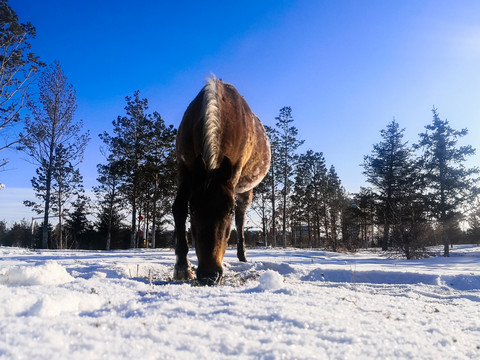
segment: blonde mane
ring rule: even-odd
[[[218,101],[217,88],[217,81],[218,81],[213,73],[211,78],[207,78],[207,84],[204,89],[203,106],[202,112],[204,121],[203,140],[203,156],[208,169],[215,169],[218,165],[219,144],[220,136],[220,109]]]

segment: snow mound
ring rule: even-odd
[[[89,294],[74,292],[69,292],[66,291],[53,294],[43,294],[23,315],[29,316],[48,317],[55,317],[64,313],[78,313],[97,310],[99,308],[105,303],[104,299],[95,293]]]
[[[38,264],[34,266],[15,266],[1,273],[0,274],[0,283],[4,284],[24,286],[39,285],[57,285],[66,283],[75,279],[66,271],[66,269],[56,262],[50,260],[43,263]]]
[[[278,273],[278,272],[272,270],[268,270],[260,276],[259,281],[259,288],[263,290],[269,290],[273,291],[278,290],[284,287],[284,281],[283,276]]]
[[[287,275],[291,274],[295,272],[295,269],[290,265],[286,263],[263,262],[261,262],[257,264],[256,265],[256,270],[273,270],[278,273],[282,275]]]

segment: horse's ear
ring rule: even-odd
[[[225,155],[219,168],[219,174],[223,179],[228,180],[232,177],[233,173],[233,166],[230,159],[226,156]]]
[[[202,180],[205,176],[207,171],[206,166],[206,164],[203,158],[202,153],[195,158],[194,165],[194,177],[199,180]]]

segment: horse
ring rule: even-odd
[[[260,183],[269,170],[271,157],[270,144],[263,125],[233,85],[224,82],[213,75],[187,108],[177,132],[176,141],[176,156],[178,175],[176,197],[172,207],[175,225],[176,249],[175,247],[176,261],[173,279],[187,281],[195,278],[188,256],[188,243],[186,235],[186,220],[190,208],[190,227],[198,261],[196,276],[198,282],[202,285],[216,285],[223,276],[223,261],[231,229],[233,214],[238,235],[237,254],[239,261],[246,262],[244,231],[245,214],[252,200],[252,189]]]

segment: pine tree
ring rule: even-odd
[[[271,210],[271,175],[269,171],[260,184],[255,187],[253,193],[253,198],[251,206],[251,209],[257,213],[261,220],[262,227],[263,241],[264,246],[268,246],[268,236],[267,236],[269,228],[268,224],[268,220],[272,213]]]
[[[8,132],[20,119],[20,110],[24,107],[26,96],[35,74],[44,64],[30,50],[31,46],[29,41],[35,38],[36,32],[34,26],[30,23],[20,23],[17,15],[13,9],[8,5],[6,0],[0,0],[0,134],[2,137],[2,142],[0,145],[0,151],[6,149],[19,141],[15,137],[9,136]],[[0,169],[9,161],[5,159],[0,159]]]
[[[382,249],[385,250],[391,245],[391,227],[399,215],[396,206],[398,202],[404,195],[403,193],[404,183],[410,171],[411,157],[411,150],[407,147],[407,143],[403,141],[403,136],[405,129],[400,129],[399,124],[394,120],[383,130],[381,130],[382,141],[374,145],[372,154],[364,157],[364,161],[363,166],[365,170],[363,173],[367,178],[367,182],[373,185],[373,189],[380,208],[378,214],[383,224],[383,234]]]
[[[162,230],[168,221],[167,218],[171,211],[171,205],[175,197],[176,183],[176,164],[175,145],[176,131],[171,124],[168,128],[158,112],[154,112],[151,121],[150,132],[147,136],[149,139],[146,149],[146,153],[145,174],[144,178],[146,191],[149,196],[145,197],[145,208],[151,212],[151,216],[146,216],[147,225],[146,228],[150,227],[148,221],[151,217],[152,248],[156,248],[156,241],[155,237],[158,229]]]
[[[88,206],[89,199],[83,195],[79,195],[76,200],[72,204],[72,209],[68,213],[66,222],[66,226],[70,235],[72,240],[70,247],[75,248],[82,248],[80,245],[82,235],[88,230],[89,222],[87,218]]]
[[[301,248],[302,243],[304,224],[307,225],[308,247],[311,247],[311,220],[310,211],[312,207],[312,192],[310,191],[311,179],[309,169],[310,171],[310,165],[309,160],[306,154],[301,154],[295,170],[295,177],[293,187],[293,192],[290,197],[290,201],[292,206],[292,221],[295,225],[294,228],[299,235],[299,244]]]
[[[351,251],[355,251],[362,245],[360,241],[362,232],[361,227],[361,219],[362,211],[357,202],[357,198],[350,198],[345,196],[341,205],[340,219],[341,227],[341,243],[343,247]]]
[[[467,235],[469,239],[472,243],[477,243],[477,245],[480,245],[480,199],[477,197],[475,204],[472,209],[467,218],[467,222],[469,226],[468,230],[467,231]]]
[[[21,136],[21,140],[33,162],[40,166],[37,170],[38,178],[32,180],[33,183],[38,182],[36,196],[43,201],[44,220],[42,246],[48,248],[48,221],[52,199],[52,192],[55,180],[61,180],[67,172],[73,175],[74,169],[82,159],[85,148],[89,140],[88,132],[82,134],[83,121],[74,121],[74,115],[76,108],[76,96],[72,85],[68,83],[59,63],[55,62],[44,71],[39,82],[39,100],[30,98],[27,105],[32,114],[31,118],[26,118],[24,132]],[[61,194],[62,183],[58,183],[57,195]],[[32,205],[26,202],[27,207]],[[62,216],[61,207],[59,215]]]
[[[137,247],[140,232],[138,219],[142,218],[147,229],[151,218],[155,234],[156,227],[160,228],[165,224],[166,218],[170,213],[170,204],[174,195],[175,181],[175,171],[174,142],[177,131],[171,126],[166,126],[159,113],[148,114],[148,99],[140,99],[140,94],[137,90],[132,97],[126,97],[126,116],[119,116],[113,123],[113,136],[105,132],[99,136],[107,146],[111,155],[108,159],[111,168],[118,177],[119,188],[131,210],[131,236],[130,247]]]
[[[58,248],[62,249],[67,247],[67,244],[63,237],[64,233],[64,229],[63,228],[65,215],[68,214],[68,205],[72,202],[74,198],[82,198],[84,194],[83,179],[80,174],[79,169],[74,167],[70,160],[71,156],[61,143],[55,150],[55,159],[52,174],[52,188],[51,195],[52,205],[51,210],[58,218]]]
[[[50,210],[58,219],[58,228],[56,240],[56,248],[63,249],[66,244],[63,240],[63,226],[64,218],[68,211],[66,207],[74,197],[82,197],[84,192],[82,181],[83,181],[78,169],[75,169],[69,159],[69,155],[61,143],[55,150],[53,166],[51,173],[51,185],[49,195]],[[41,202],[27,201],[23,202],[26,206],[31,207],[39,214],[43,212],[47,201],[46,180],[48,171],[46,167],[42,166],[36,169],[37,176],[32,179],[32,186],[37,198],[41,199]]]
[[[292,117],[292,111],[290,107],[283,107],[280,111],[279,115],[276,119],[276,128],[277,126],[279,136],[278,141],[278,166],[276,176],[278,177],[281,184],[282,206],[282,220],[283,224],[282,229],[283,247],[287,246],[286,236],[287,212],[287,200],[291,191],[292,181],[291,177],[293,177],[296,160],[297,158],[295,153],[298,148],[305,141],[297,139],[298,131],[292,124],[294,120]]]
[[[446,120],[440,120],[437,109],[433,107],[433,122],[425,127],[426,131],[420,134],[420,140],[416,147],[422,149],[423,153],[420,162],[425,183],[431,214],[438,223],[444,249],[444,256],[449,257],[449,245],[453,240],[449,235],[449,230],[457,226],[459,211],[462,206],[473,200],[475,193],[475,181],[473,177],[479,173],[478,168],[465,168],[465,162],[467,158],[475,153],[475,149],[470,145],[458,146],[458,139],[468,134],[467,129],[457,130],[453,129]]]
[[[97,198],[99,206],[99,224],[100,232],[106,233],[106,239],[105,250],[111,250],[112,236],[116,225],[119,225],[121,218],[120,213],[124,205],[124,198],[121,192],[122,177],[121,172],[119,169],[120,164],[112,153],[108,158],[107,164],[98,164],[97,169],[98,175],[97,180],[99,185],[93,188]]]
[[[277,129],[265,125],[265,129],[269,139],[271,151],[271,163],[269,171],[267,175],[262,181],[270,186],[270,190],[271,214],[271,229],[273,238],[271,242],[272,246],[275,247],[277,246],[277,209],[276,205],[277,191],[279,184],[279,180],[277,175],[279,167],[280,162],[279,161],[280,157],[279,144],[279,134]]]
[[[355,210],[356,220],[358,227],[361,244],[366,248],[373,243],[374,238],[377,213],[376,196],[371,188],[361,187],[360,192],[354,195],[351,201],[351,205]]]
[[[332,165],[329,170],[327,175],[328,191],[328,203],[327,201],[330,230],[330,237],[333,251],[337,251],[338,247],[342,216],[344,209],[345,200],[346,200],[345,192],[334,166]],[[353,244],[349,245],[356,247],[356,240]]]
[[[126,116],[119,116],[113,122],[114,130],[113,128],[114,137],[105,132],[99,136],[105,142],[111,153],[118,157],[119,168],[122,178],[122,190],[131,209],[131,234],[130,247],[133,248],[137,247],[137,215],[141,190],[142,177],[141,177],[142,167],[145,161],[145,145],[147,140],[145,136],[148,132],[147,124],[148,120],[146,112],[148,108],[148,103],[147,99],[140,99],[140,92],[136,91],[133,97],[127,96],[126,99],[127,105],[125,106]]]
[[[327,182],[327,172],[325,164],[325,160],[322,153],[316,152],[309,150],[306,153],[299,155],[295,171],[296,171],[293,200],[295,209],[297,208],[303,220],[307,222],[308,238],[308,247],[313,246],[312,235],[318,246],[320,239],[320,231],[322,219],[325,215],[324,209],[326,201],[324,190]]]

